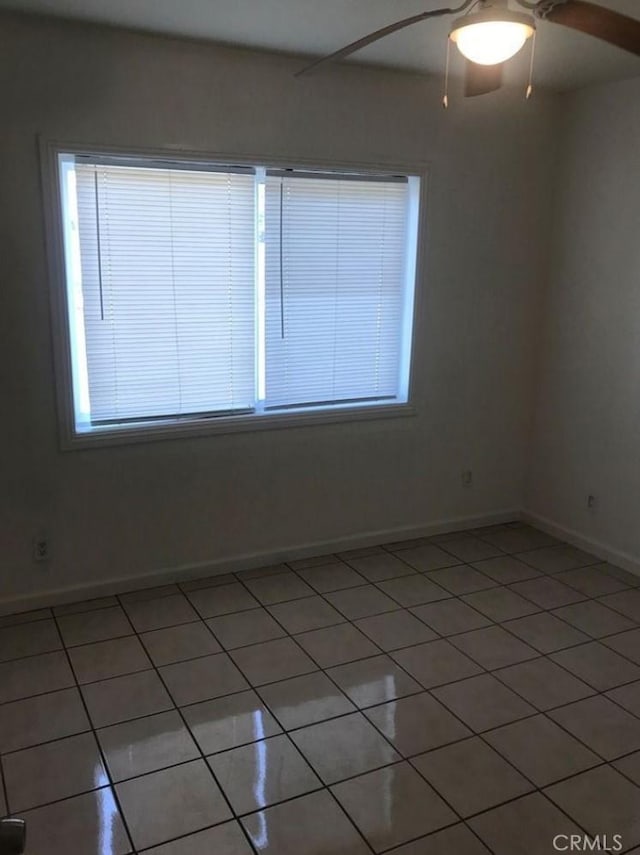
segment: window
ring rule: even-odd
[[[291,170],[79,154],[57,154],[65,269],[68,352],[72,385],[73,437],[152,432],[196,424],[276,423],[294,415],[355,411],[406,405],[408,399],[420,180],[416,177]]]

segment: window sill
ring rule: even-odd
[[[155,424],[151,427],[145,423],[97,428],[84,432],[74,432],[70,435],[62,438],[61,446],[64,451],[135,444],[146,442],[186,438],[195,438],[246,432],[376,420],[416,416],[416,409],[410,403],[395,403],[387,405],[365,406],[354,406],[329,410],[301,411],[271,414],[213,417],[182,421],[170,421]]]

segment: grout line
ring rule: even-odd
[[[626,713],[636,718],[640,718],[640,716],[635,716],[636,715],[622,706],[612,699],[607,697],[606,692],[619,687],[611,687],[614,688],[600,691],[594,688],[594,694],[583,699],[559,705],[558,707],[555,707],[548,710],[541,710],[535,709],[535,712],[532,714],[518,719],[515,721],[524,721],[529,718],[532,718],[542,714],[567,733],[582,744],[596,756],[600,756],[602,763],[582,771],[589,771],[600,767],[604,765],[612,766],[614,762],[636,752],[634,750],[625,755],[614,758],[614,760],[608,761],[603,758],[593,748],[568,731],[548,716],[547,713],[553,711],[554,709],[561,709],[566,706],[569,706],[582,700],[588,700],[593,697],[603,696]],[[420,645],[419,644],[412,644],[389,651],[383,649],[372,639],[367,636],[366,633],[363,634],[368,638],[371,643],[381,652],[368,657],[360,658],[333,666],[320,667],[316,660],[305,650],[303,652],[318,667],[318,671],[309,672],[315,674],[316,673],[323,673],[335,686],[340,696],[348,697],[345,692],[335,682],[327,671],[335,667],[340,667],[341,665],[357,664],[358,662],[363,662],[381,655],[386,656],[397,667],[409,675],[413,681],[416,679],[410,674],[402,666],[393,659],[393,654],[403,649],[407,649]],[[466,601],[462,599],[462,596],[453,595],[452,592],[442,592],[450,594],[447,596],[443,600],[429,601],[427,603],[417,603],[410,606],[404,606],[399,603],[399,608],[380,613],[377,614],[388,614],[402,611],[418,619],[420,622],[436,634],[436,638],[431,641],[446,640],[451,637],[466,633],[452,633],[445,635],[434,630],[426,621],[413,614],[413,612],[409,610],[427,604],[454,600],[472,608]],[[85,711],[87,714],[91,732],[96,740],[110,782],[110,785],[119,807],[123,822],[125,823],[125,827],[129,835],[129,831],[123,813],[116,798],[115,787],[98,739],[97,738],[97,729],[94,727],[90,716],[88,716],[88,710],[84,701],[80,685],[78,679],[69,656],[68,647],[63,647],[62,650],[66,657],[75,679],[75,688],[77,692],[79,692]],[[296,728],[292,728],[288,730],[286,728],[283,728],[283,734],[277,734],[285,737],[291,745],[292,743],[298,752],[305,759],[305,762],[308,762],[291,737],[290,733],[312,726],[315,724],[321,724],[326,721],[347,716],[358,714],[367,721],[369,720],[364,711],[369,709],[373,709],[380,706],[384,706],[386,703],[390,703],[392,701],[401,699],[391,699],[391,701],[381,701],[375,704],[369,705],[361,708],[356,705],[356,710]],[[181,712],[181,708],[173,701],[173,697],[162,677],[159,668],[163,666],[157,666],[152,660],[150,668],[144,669],[144,672],[148,670],[155,670],[165,689],[168,691],[169,696],[174,704],[174,710],[178,712],[200,755],[200,759],[203,759],[214,778],[217,781],[216,777],[206,761],[206,757],[211,756],[211,755],[205,755],[194,736],[192,731]],[[589,684],[563,666],[551,659],[551,655],[559,651],[552,651],[547,654],[543,653],[542,651],[537,651],[535,647],[526,643],[523,639],[521,639],[510,631],[510,628],[503,625],[505,622],[500,623],[491,618],[488,618],[491,622],[489,626],[484,628],[490,628],[491,626],[498,626],[504,629],[517,640],[528,645],[533,652],[541,654],[538,656],[535,656],[533,660],[525,660],[525,661],[533,661],[537,659],[548,659],[559,667],[563,668],[568,674],[580,680],[587,685]],[[492,670],[484,667],[481,663],[478,663],[482,673],[475,676],[480,676],[483,674],[495,676],[496,678],[502,685],[505,685],[512,692],[535,708],[534,705],[502,680],[497,672],[504,668],[512,667],[508,665],[506,666],[500,666],[500,668]],[[296,640],[296,635],[303,635],[309,632],[317,631],[313,629],[310,630],[304,630],[302,633],[297,633],[293,635],[286,630],[282,625],[281,622],[272,614],[266,604],[257,603],[255,608],[263,608],[267,613],[269,613],[274,620],[283,630],[285,634],[283,638],[289,638],[300,649],[300,643]],[[187,662],[210,655],[218,655],[221,652],[228,656],[238,670],[246,677],[231,655],[230,655],[234,650],[242,649],[244,647],[253,646],[253,645],[244,645],[236,648],[226,648],[224,645],[220,644],[221,650],[218,654],[204,654],[200,656],[192,657],[181,662],[169,663],[168,664],[182,664],[182,662]],[[261,684],[260,686],[255,686],[249,681],[247,680],[248,685],[247,688],[241,691],[253,691],[257,696],[261,698],[262,703],[265,703],[260,694],[260,689],[269,685],[272,685],[273,683],[288,682],[291,679],[295,679],[297,676],[305,676],[305,675],[294,675],[293,677],[283,678],[265,684]],[[436,700],[437,703],[441,704],[450,714],[462,721],[459,717],[444,705],[432,694],[432,689],[440,688],[441,686],[431,686],[429,689],[424,688],[419,681],[416,681],[420,687],[419,691],[411,693],[402,697],[412,697],[424,693],[428,694]],[[334,608],[340,611],[325,595],[327,594],[339,593],[341,590],[352,590],[352,588],[341,588],[334,591],[325,591],[325,592],[314,591],[314,593],[307,596],[318,596]],[[199,620],[189,621],[188,623],[200,623],[203,622],[215,640],[219,643],[219,640],[213,630],[206,622],[211,618],[204,618],[199,611]],[[363,586],[368,585],[378,590],[381,590],[384,595],[391,596],[385,591],[378,586],[382,582],[391,581],[391,580],[377,580],[377,582],[371,582],[363,577]],[[358,630],[360,631],[355,622],[368,617],[373,617],[377,615],[363,615],[361,618],[350,618],[345,615],[346,622]],[[621,634],[625,630],[619,630],[617,632],[611,633],[609,636],[603,636],[602,638],[594,638],[582,644],[602,643],[602,639]],[[481,732],[472,732],[472,735],[465,739],[479,738],[486,744],[486,741],[482,736],[492,730],[497,729],[493,727]],[[238,693],[237,691],[220,696],[218,698],[206,699],[204,701],[197,701],[194,704],[185,705],[184,708],[198,705],[199,704],[223,698]],[[320,568],[328,565],[316,565],[310,568],[300,568],[299,572],[290,568],[291,573],[301,579],[300,572],[316,569],[316,567]],[[145,632],[152,632],[157,630],[145,630],[141,632],[136,631],[134,627],[131,635],[136,636],[138,639],[146,649],[146,646],[144,645],[144,641],[142,637]],[[220,787],[221,793],[229,806],[233,816],[237,818],[239,816],[246,816],[250,814],[242,814],[238,816],[231,806],[224,790],[222,787]],[[366,844],[370,848],[366,840],[355,825],[340,803],[336,801],[340,808],[345,814]],[[46,653],[60,652],[60,651],[44,651],[38,654],[32,654],[28,657],[20,657],[19,659],[9,660],[14,662],[35,657]],[[67,615],[57,616],[53,615],[52,618],[40,618],[40,620],[51,619],[54,620],[57,631],[60,632],[57,617],[67,617]],[[335,801],[335,796],[331,792],[330,787],[334,785],[324,785],[320,788],[311,792],[322,791],[324,789],[328,791]],[[295,800],[296,798],[302,798],[310,793],[302,794],[291,799],[285,799],[275,804],[283,804]],[[607,649],[634,665],[638,665],[627,657],[607,647]],[[240,583],[245,589],[251,590],[244,584],[245,580],[241,578],[241,574],[237,574],[235,577],[238,583]],[[92,644],[101,643],[102,641],[111,641],[116,639],[102,639],[97,642],[93,641],[82,645],[74,645],[75,648],[77,646],[88,646]],[[599,602],[599,597],[585,596],[585,599],[581,602],[594,601]],[[410,763],[413,769],[413,765],[410,762],[410,756],[399,755],[402,757],[402,760],[396,762]],[[173,628],[174,626],[182,626],[184,623],[172,624],[165,627],[159,627],[158,630],[169,629]],[[441,684],[443,686],[458,682],[464,682],[466,679],[470,679],[469,677],[461,678],[459,680],[449,681],[448,683]],[[446,747],[443,744],[432,749],[428,749],[426,752],[419,752],[420,755]],[[533,614],[552,614],[552,610],[547,608],[541,609],[541,611]],[[164,767],[166,769],[179,765],[184,765],[187,762],[194,762],[193,760],[180,762],[180,763],[175,763],[167,767]],[[392,579],[412,578],[414,576],[414,573],[408,573],[406,576],[392,577]],[[543,793],[543,788],[536,787],[532,792],[540,792],[546,800],[548,797]],[[147,714],[144,716],[136,716],[134,719],[130,719],[126,721],[136,720],[160,713]],[[127,676],[127,675],[116,675],[103,681],[93,681],[94,682],[105,682],[109,680],[118,679],[120,676]],[[190,602],[189,593],[196,593],[196,591],[186,592],[182,591],[182,595]],[[495,583],[495,587],[509,588],[506,584],[496,583],[495,580],[490,580]],[[281,727],[283,722],[280,722],[275,712],[271,711],[271,714]],[[351,780],[367,773],[359,773],[343,780]],[[222,615],[212,616],[212,617],[222,617],[228,615],[238,614],[238,612],[229,612]],[[479,839],[479,837],[472,828],[466,824],[466,820],[463,820],[464,824]],[[560,780],[570,780],[573,776],[583,774],[580,772],[574,774]],[[434,571],[418,571],[422,578],[425,578],[425,574]],[[356,572],[358,572],[356,568],[351,567],[351,565],[346,561],[342,561],[348,567]],[[478,813],[486,813],[494,809],[499,806],[494,806]],[[553,574],[546,573],[541,578],[553,578]],[[282,601],[283,602],[294,602],[304,598],[292,598],[291,600]],[[133,777],[125,780],[131,780],[137,777],[142,777],[147,774],[153,774],[153,772],[145,773],[143,776],[132,776]],[[435,834],[445,829],[437,829],[426,837],[430,837],[432,834]],[[243,832],[248,839],[248,834],[242,824],[240,824]],[[513,768],[517,768],[506,757],[504,758],[509,765],[513,766]],[[16,749],[18,751],[25,750],[25,748],[37,747],[36,746],[25,746],[21,749]],[[575,629],[579,629],[566,621],[563,622]],[[526,796],[519,796],[509,801],[515,801]],[[69,735],[61,738],[61,739],[66,739],[76,734],[69,734]],[[544,785],[546,787],[550,786],[557,783],[560,781],[553,781],[552,784]],[[152,602],[155,597],[150,598],[149,600],[144,600],[143,602]],[[378,768],[386,768],[388,765],[394,765],[394,764],[385,764]],[[48,740],[45,744],[62,740]],[[433,544],[442,549],[444,548],[442,544]],[[513,722],[508,722],[498,727],[507,726]],[[397,555],[389,550],[386,550],[387,554]],[[466,564],[452,565],[452,566],[470,566]],[[327,562],[327,564],[332,564],[336,562],[333,560]],[[634,588],[627,588],[620,592],[624,592],[624,590],[635,590]],[[635,624],[637,629],[637,622],[631,619],[631,622]],[[115,725],[124,724],[125,722],[116,722]],[[521,662],[513,663],[514,665],[525,664]],[[526,778],[526,776],[518,769],[517,771]],[[122,603],[119,597],[117,598],[122,608]],[[381,737],[389,742],[381,732]],[[281,603],[269,604],[269,606],[278,605]],[[449,745],[462,740],[455,740],[453,743],[447,743]],[[2,775],[1,763],[0,763],[0,775]],[[327,629],[329,626],[326,627],[320,627],[319,629]],[[506,622],[515,619],[510,617]],[[620,684],[620,686],[628,685],[629,683]],[[224,749],[225,751],[235,750],[232,748],[231,749]],[[510,802],[502,802],[500,806]],[[143,673],[143,671],[133,672],[132,673]],[[404,561],[407,566],[413,566]],[[23,626],[24,624],[18,624],[14,626]],[[213,588],[219,587],[218,585],[211,586]],[[573,647],[570,645],[569,648],[564,648],[564,649],[571,649]],[[636,679],[628,682],[635,683]],[[489,745],[494,752],[496,749]],[[189,832],[189,834],[183,836],[189,836],[190,834],[195,832]],[[198,589],[198,590],[210,590],[205,588],[205,589]],[[345,622],[336,625],[344,625]],[[8,630],[14,627],[6,627]],[[86,614],[86,613],[73,613],[76,614]],[[16,752],[5,752],[7,754]],[[250,811],[249,813],[255,813],[255,811]],[[100,609],[95,610],[97,612],[101,611]],[[130,620],[127,613],[127,620]],[[474,632],[474,629],[467,632]],[[403,844],[410,841],[403,841]],[[583,569],[583,568],[573,568],[573,569]],[[459,651],[464,655],[464,651]],[[374,726],[373,722],[368,722]],[[214,752],[216,754],[224,752]],[[576,821],[572,819],[572,822],[576,823]],[[608,604],[602,604],[608,607]],[[622,615],[628,618],[628,615]],[[123,637],[132,637],[128,635]],[[575,646],[584,646],[581,644]],[[468,727],[464,721],[463,724]],[[410,755],[414,757],[419,755]],[[476,816],[480,814],[474,814],[473,816]],[[547,548],[547,547],[539,547],[539,548]],[[362,587],[359,585],[354,587]],[[493,588],[485,590],[493,590]],[[412,570],[417,569],[412,567]],[[429,582],[429,577],[426,577]],[[90,684],[81,684],[84,685],[90,685]],[[468,817],[467,820],[473,817]],[[600,595],[600,596],[607,596],[607,595]],[[422,642],[428,644],[429,642]],[[161,712],[168,712],[167,710]],[[246,744],[253,744],[252,742]],[[154,771],[161,771],[161,770],[154,770]],[[123,782],[119,781],[118,784]],[[509,555],[507,552],[505,555]],[[558,572],[564,572],[564,571],[558,571]],[[560,584],[564,584],[562,581]],[[395,599],[392,596],[391,599]],[[614,608],[612,611],[616,611]],[[453,646],[457,648],[455,644]],[[234,746],[234,748],[240,746]],[[0,787],[2,782],[0,781]],[[336,783],[342,783],[342,781]],[[416,839],[422,839],[422,838],[416,838]],[[557,545],[562,546],[562,544]],[[478,570],[477,572],[482,572]],[[599,571],[604,573],[604,571]],[[432,582],[432,584],[437,584]],[[513,593],[518,593],[517,591]],[[175,594],[175,592],[170,593]],[[538,604],[533,604],[537,606]],[[557,618],[562,620],[562,618]],[[11,703],[11,701],[6,703]],[[441,798],[443,797],[439,794]],[[74,796],[68,798],[73,798]],[[556,615],[552,616],[557,617]],[[21,698],[22,701],[24,698]],[[378,729],[376,728],[377,733]],[[313,766],[310,767],[313,769]]]
[[[74,677],[75,683],[75,690],[80,700],[87,720],[108,781],[110,792],[114,800],[130,846],[133,852],[135,849],[131,833],[126,819],[123,812],[118,795],[113,784],[113,780],[107,763],[106,758],[99,740],[83,694],[78,683],[71,659],[65,646],[65,653],[67,657],[68,664]],[[57,616],[54,615],[53,618],[56,628],[62,642],[64,643]]]

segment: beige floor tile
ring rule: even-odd
[[[132,850],[111,789],[104,788],[94,792],[85,794],[26,812],[23,816],[27,823],[29,850],[36,855],[68,855],[74,853],[85,855],[125,855]]]
[[[269,613],[291,634],[300,633],[334,625],[345,622],[345,618],[324,599],[318,596],[315,596],[278,604],[268,607]]]
[[[57,651],[10,661],[0,664],[0,703],[4,703],[73,686],[75,681],[65,653],[61,651]]]
[[[380,852],[455,822],[458,818],[440,797],[408,763],[402,763],[380,769],[331,787],[332,792],[345,809],[375,851]]]
[[[263,605],[269,605],[314,595],[315,591],[293,572],[285,572],[259,578],[247,578],[243,575],[244,584]]]
[[[63,640],[67,647],[96,642],[133,634],[133,629],[125,613],[119,606],[107,608],[96,611],[65,616],[58,619],[58,623]]]
[[[497,671],[496,676],[531,704],[543,711],[573,702],[594,694],[594,690],[564,669],[545,657],[525,662]]]
[[[208,762],[236,814],[245,814],[306,793],[322,787],[322,783],[287,736],[279,735],[209,757]]]
[[[503,555],[502,551],[498,548],[487,542],[473,536],[449,537],[443,544],[444,549],[455,557],[466,563],[481,561],[485,559],[489,559]]]
[[[602,643],[634,662],[636,664],[640,665],[640,629],[636,629],[607,637],[602,639]]]
[[[0,616],[0,628],[15,626],[51,618],[52,616],[52,610],[48,608],[37,610],[31,610],[31,611],[5,615]]]
[[[297,572],[325,565],[340,563],[336,556],[333,554],[323,554],[286,562],[288,567]]]
[[[286,574],[290,572],[289,566],[285,563],[267,565],[247,570],[241,571],[238,575],[243,581],[264,578],[277,575]]]
[[[116,790],[125,818],[136,848],[143,849],[205,828],[231,818],[231,812],[203,759],[191,762],[136,778],[116,785]]]
[[[434,689],[432,694],[472,729],[479,732],[534,714],[535,709],[489,674],[484,674]]]
[[[288,638],[284,638],[233,650],[230,655],[253,686],[262,685],[317,670],[317,666],[293,640]]]
[[[541,571],[537,570],[509,555],[501,555],[501,556],[479,561],[475,561],[471,562],[473,567],[500,584],[511,584],[541,576]]]
[[[84,733],[6,755],[2,759],[9,806],[13,813],[19,813],[31,808],[106,786],[109,782],[100,755],[95,738],[92,733]]]
[[[239,583],[234,583],[192,591],[187,596],[190,601],[202,618],[207,618],[241,611],[258,607],[260,603]]]
[[[180,587],[183,592],[189,592],[211,587],[215,587],[228,584],[233,584],[237,582],[235,575],[226,573],[228,574],[220,574],[202,578],[195,579],[180,583]]]
[[[550,658],[585,682],[599,691],[606,691],[626,683],[640,679],[640,667],[621,656],[613,650],[598,642],[592,642],[551,654]]]
[[[613,766],[636,784],[640,786],[640,750],[613,763]]]
[[[542,653],[549,653],[589,641],[588,636],[556,617],[546,612],[537,614],[504,623],[505,628]]]
[[[373,585],[366,585],[360,587],[327,593],[326,598],[336,608],[350,620],[352,620],[399,609],[397,603]]]
[[[112,779],[117,782],[198,758],[199,751],[177,711],[169,711],[100,729],[97,733]]]
[[[11,626],[0,629],[0,662],[62,649],[62,645],[54,620],[40,620],[33,622]]]
[[[393,850],[393,855],[490,855],[489,851],[479,839],[463,823],[456,825],[417,840]]]
[[[595,638],[611,635],[636,628],[635,622],[596,601],[590,600],[558,609],[553,612],[556,616]]]
[[[82,687],[82,692],[94,727],[98,728],[167,710],[174,706],[167,692],[155,671],[146,671],[89,684]]]
[[[494,625],[489,627],[453,636],[449,640],[455,647],[463,652],[485,669],[492,670],[539,657],[539,653],[528,645],[499,626]]]
[[[360,712],[309,726],[292,732],[290,736],[306,758],[325,783],[330,784],[399,760],[400,756]]]
[[[362,708],[389,701],[407,695],[421,691],[422,687],[405,672],[387,655],[379,655],[329,669],[327,673],[357,707]]]
[[[447,801],[464,818],[496,806],[533,790],[534,786],[494,750],[477,736],[413,758],[412,763],[419,772]]]
[[[469,820],[469,824],[492,851],[497,855],[550,855],[554,852],[552,840],[555,836],[577,834],[582,838],[583,834],[576,824],[568,818],[540,793],[533,793],[482,814]]]
[[[475,663],[446,640],[437,640],[394,652],[391,656],[425,688],[429,688],[448,683],[481,673],[482,669]]]
[[[485,616],[457,598],[454,598],[415,607],[410,612],[440,635],[447,636],[488,626],[491,622]]]
[[[324,593],[365,584],[366,579],[352,568],[341,562],[337,562],[298,571],[298,575],[319,593]]]
[[[138,638],[132,635],[126,637],[69,648],[69,656],[79,683],[83,684],[150,669],[152,664]]]
[[[209,754],[233,748],[280,733],[281,729],[255,692],[245,691],[186,707],[181,711],[203,753]]]
[[[239,824],[234,820],[150,849],[145,851],[145,855],[210,855],[253,855],[253,852]]]
[[[404,757],[412,756],[470,736],[472,732],[427,692],[364,710],[364,714],[373,723]]]
[[[401,554],[403,560],[420,572],[426,572],[436,570],[454,565],[460,564],[461,560],[433,544],[426,544],[414,548],[403,550]]]
[[[608,574],[597,565],[560,572],[556,578],[565,584],[590,597],[600,597],[623,590],[628,587],[626,583]]]
[[[528,551],[517,556],[526,563],[546,573],[552,574],[580,567],[596,564],[598,560],[595,556],[565,544],[561,544]]]
[[[640,622],[640,590],[635,589],[612,594],[601,598],[600,602],[639,624]]]
[[[302,634],[296,637],[297,641],[304,649],[321,667],[325,668],[351,661],[379,654],[379,649],[355,627],[351,623],[339,625]]]
[[[148,600],[136,600],[125,603],[124,607],[136,631],[140,633],[159,629],[198,620],[199,615],[181,592]]]
[[[228,615],[225,615],[210,619],[206,622],[224,648],[228,650],[271,640],[285,636],[285,632],[282,628],[265,609],[260,608]]]
[[[415,569],[393,554],[383,552],[368,556],[351,559],[349,563],[364,577],[371,582],[377,582],[394,578],[415,574]]]
[[[288,730],[336,717],[357,710],[349,700],[323,672],[315,672],[309,674],[261,687],[259,693],[284,728]]]
[[[640,718],[640,681],[632,683],[607,692],[607,696],[612,700],[624,708]]]
[[[180,593],[179,585],[170,583],[165,585],[148,587],[124,593],[120,595],[120,599],[123,604],[127,604],[168,597]]]
[[[57,616],[62,616],[98,610],[119,605],[118,600],[116,596],[107,596],[105,597],[95,598],[88,600],[78,601],[53,607],[53,614]]]
[[[59,691],[1,705],[0,710],[0,752],[6,752],[28,747],[85,731],[90,727],[79,692],[75,687]]]
[[[553,782],[578,773],[600,763],[600,758],[546,716],[540,715],[510,724],[485,734],[485,739],[538,787],[543,787]]]
[[[408,611],[402,610],[373,616],[356,621],[356,626],[379,647],[386,651],[390,651],[417,644],[437,638],[437,635],[420,620]]]
[[[248,683],[226,652],[161,667],[159,672],[177,706],[182,706],[233,693],[248,688]]]
[[[610,842],[615,834],[620,835],[625,848],[640,844],[640,788],[610,767],[602,766],[547,788],[544,793],[578,823],[592,836],[605,834]]]
[[[497,585],[495,581],[472,567],[463,565],[437,570],[428,574],[428,578],[449,592],[457,596],[492,588]]]
[[[640,748],[640,720],[603,696],[598,696],[579,701],[548,713],[550,717],[595,752],[608,760],[616,759]]]
[[[501,527],[493,531],[486,531],[478,535],[484,540],[497,546],[507,553],[518,553],[527,550],[539,549],[543,547],[559,545],[559,541],[543,532],[528,526],[517,528]]]
[[[561,607],[585,600],[585,595],[578,591],[564,584],[556,578],[542,575],[536,578],[510,585],[511,590],[524,597],[541,608],[548,609]]]
[[[334,855],[370,855],[370,850],[328,791],[320,791],[267,809],[244,818],[242,822],[259,855]],[[308,848],[311,840],[316,852]]]
[[[527,600],[508,588],[502,586],[463,595],[462,600],[494,621],[500,622],[525,616],[540,611],[540,607]]]
[[[151,659],[156,666],[161,666],[217,653],[222,649],[212,634],[203,622],[187,623],[145,633],[140,637]]]
[[[421,575],[415,575],[381,582],[377,585],[381,590],[401,605],[407,607],[450,598],[452,594]]]

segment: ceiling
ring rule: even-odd
[[[0,8],[39,13],[121,26],[147,31],[202,38],[218,42],[317,56],[330,52],[372,31],[402,18],[444,5],[442,0],[0,0]],[[558,90],[572,89],[590,84],[640,75],[640,59],[588,36],[540,21],[536,49],[536,82]],[[421,23],[394,34],[356,54],[352,61],[442,74],[446,41],[450,17]],[[526,49],[509,64],[507,81],[525,84],[528,57]],[[601,5],[640,18],[640,0],[597,0]],[[455,56],[452,69],[454,73],[463,64]]]

